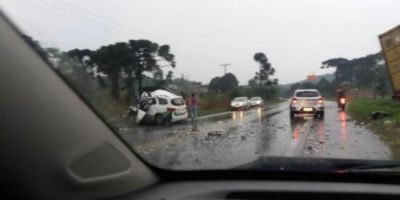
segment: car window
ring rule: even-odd
[[[180,106],[185,104],[184,100],[180,98],[173,98],[175,99],[171,99],[171,104],[176,106]]]
[[[247,101],[248,99],[244,97],[238,97],[240,98],[235,98],[234,101]]]
[[[316,97],[320,96],[319,92],[313,91],[299,91],[301,92],[296,92],[295,96],[298,97]]]
[[[158,98],[160,106],[161,105],[167,105],[168,103],[168,101],[166,99],[162,98]]]
[[[318,171],[337,166],[354,165],[361,162],[372,164],[389,161],[400,161],[400,77],[399,73],[400,47],[400,1],[388,0],[345,0],[310,1],[306,0],[266,0],[262,1],[236,0],[204,0],[200,1],[176,0],[125,0],[113,1],[85,0],[37,0],[0,0],[0,8],[20,32],[21,38],[39,56],[115,131],[134,152],[150,165],[171,170],[229,170],[244,166],[250,169],[289,171]],[[309,163],[309,159],[317,159],[312,168],[297,168],[295,163]],[[248,103],[248,98],[263,101]],[[2,74],[18,78],[18,74],[6,74]],[[12,90],[14,85],[3,85]],[[308,98],[317,99],[312,101],[302,100]],[[19,91],[24,94],[30,91]]]

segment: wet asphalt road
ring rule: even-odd
[[[292,120],[289,116],[288,103],[285,102],[264,108],[254,108],[248,111],[234,111],[224,116],[206,119],[198,121],[198,131],[192,132],[190,123],[178,123],[171,126],[155,126],[120,129],[120,132],[137,153],[150,163],[164,168],[181,169],[201,169],[230,168],[252,162],[261,156],[312,157],[350,159],[392,160],[389,147],[381,141],[379,137],[366,128],[358,124],[344,112],[338,110],[335,102],[325,102],[325,119],[315,119],[311,116],[299,116]]]

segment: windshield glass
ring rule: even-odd
[[[320,95],[319,92],[313,91],[298,91],[300,92],[296,92],[295,96],[298,97],[318,97]]]
[[[183,99],[179,98],[174,98],[176,99],[172,99],[171,102],[172,105],[179,106],[184,105],[184,103]]]
[[[371,162],[400,160],[400,75],[399,71],[400,57],[400,1],[388,0],[327,0],[321,1],[299,0],[145,0],[122,0],[118,1],[102,0],[36,0],[0,0],[0,8],[21,33],[21,38],[61,76],[113,129],[131,148],[149,164],[162,168],[177,170],[210,169],[229,169],[245,166],[249,169],[255,169],[258,163],[263,162],[263,169],[276,169],[268,167],[280,162],[284,166],[311,159],[320,159],[311,170],[324,169],[321,165],[335,166],[337,162],[366,160]],[[304,170],[296,167],[281,167],[285,170]],[[247,102],[249,96],[258,101]],[[296,97],[324,97],[310,99]],[[313,88],[317,91],[300,91]]]
[[[245,101],[248,99],[245,97],[239,97],[237,98],[236,98],[232,101]]]

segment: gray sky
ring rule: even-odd
[[[17,24],[24,32],[38,40],[45,46],[57,47],[63,50],[75,48],[87,48],[94,49],[110,43],[132,39],[149,39],[160,44],[170,44],[172,52],[176,55],[177,67],[174,71],[176,78],[183,74],[191,79],[208,83],[213,77],[223,75],[223,69],[219,64],[228,62],[233,64],[227,69],[236,75],[241,84],[246,84],[249,79],[253,77],[258,66],[253,60],[254,53],[260,51],[265,53],[276,70],[276,76],[282,84],[302,80],[310,73],[321,74],[333,71],[319,69],[323,60],[336,57],[352,58],[378,52],[380,49],[377,36],[400,23],[400,1],[395,0],[246,0],[92,0],[0,0],[0,6]]]

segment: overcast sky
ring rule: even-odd
[[[354,58],[378,52],[380,48],[377,36],[400,23],[400,1],[394,0],[246,0],[89,0],[0,0],[1,7],[25,33],[40,41],[46,47],[57,47],[63,50],[69,50],[73,48],[83,48],[96,49],[101,46],[120,41],[126,41],[130,39],[149,39],[160,44],[170,44],[172,52],[176,55],[177,66],[174,70],[175,77],[179,77],[183,74],[190,79],[208,83],[213,77],[223,75],[223,68],[218,65],[224,63],[232,63],[228,70],[236,75],[242,85],[254,76],[257,66],[253,59],[253,54],[260,51],[265,53],[276,71],[276,76],[282,84],[302,80],[310,73],[323,74],[332,70],[320,70],[321,62],[327,59],[337,57]]]

